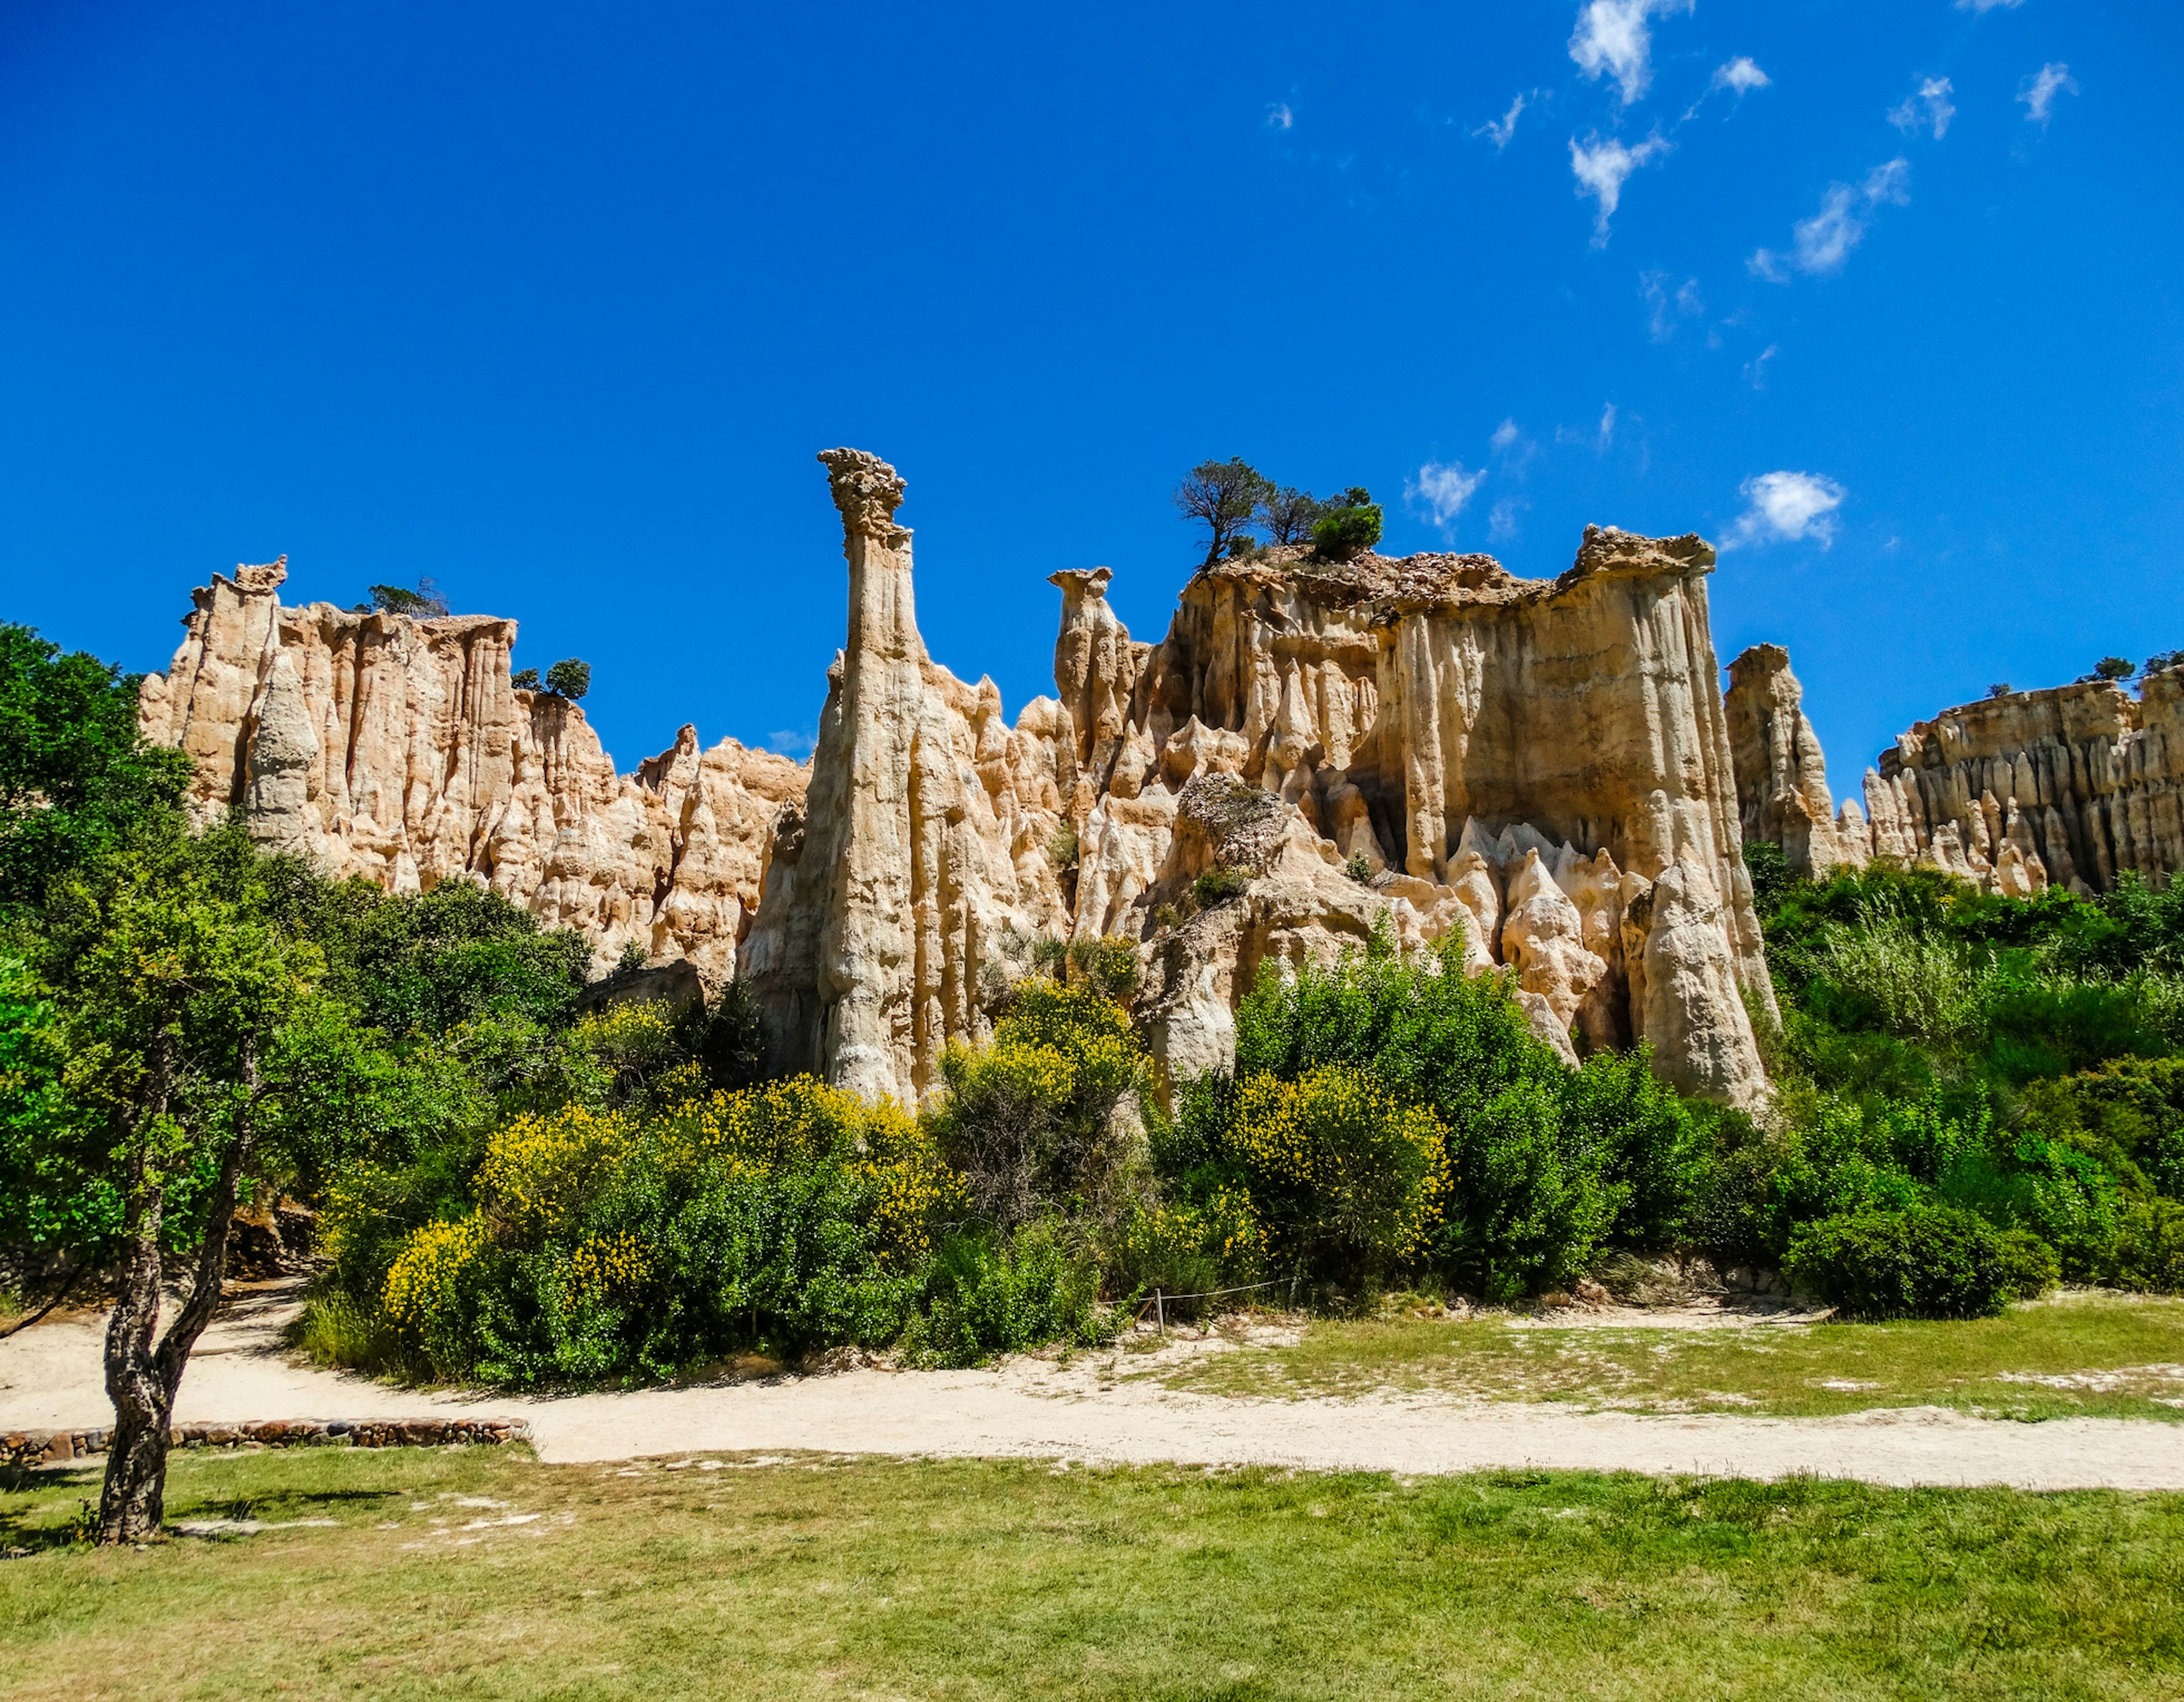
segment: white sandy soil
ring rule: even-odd
[[[293,1285],[260,1286],[233,1300],[200,1342],[180,1392],[177,1423],[503,1415],[526,1420],[541,1457],[561,1463],[772,1449],[911,1456],[1035,1457],[1085,1462],[1164,1462],[1440,1474],[1489,1468],[1561,1468],[1770,1478],[1800,1472],[1891,1485],[2002,1485],[2025,1488],[2184,1489],[2184,1426],[2124,1420],[1997,1421],[1930,1408],[1889,1409],[1825,1420],[1586,1413],[1553,1404],[1462,1402],[1430,1396],[1248,1401],[1167,1391],[1145,1379],[1110,1383],[1112,1353],[1080,1354],[1066,1365],[1021,1358],[990,1371],[907,1372],[866,1368],[824,1376],[780,1376],[667,1389],[546,1398],[407,1390],[308,1366],[281,1346],[281,1331],[297,1309]],[[0,1431],[110,1423],[100,1371],[100,1317],[50,1320],[0,1342]],[[1166,1354],[1238,1350],[1216,1342],[1171,1344]],[[1123,1354],[1124,1371],[1150,1367],[1148,1356]]]

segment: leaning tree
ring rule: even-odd
[[[1239,457],[1225,462],[1208,461],[1198,465],[1178,486],[1172,500],[1184,516],[1199,522],[1208,527],[1208,548],[1203,567],[1212,567],[1232,544],[1247,533],[1270,487],[1268,481]]]

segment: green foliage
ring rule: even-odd
[[[538,671],[534,667],[526,667],[512,672],[510,682],[513,689],[538,693],[542,688]]]
[[[139,825],[177,806],[186,790],[192,768],[182,752],[148,745],[137,734],[138,680],[81,653],[66,654],[26,627],[0,622],[0,926],[25,924],[53,881],[87,869],[117,851]]]
[[[470,881],[445,881],[427,892],[394,898],[359,880],[339,886],[299,878],[287,896],[298,928],[320,944],[330,962],[330,987],[354,1004],[364,1024],[395,1034],[444,1034],[464,1024],[485,1019],[530,1023],[556,1030],[572,1020],[588,962],[588,948],[573,930],[542,930],[536,918],[499,893]]]
[[[902,1336],[903,1359],[912,1365],[959,1367],[981,1364],[1002,1353],[1019,1352],[1051,1343],[1089,1347],[1112,1339],[1113,1324],[1097,1305],[1100,1272],[1084,1250],[1074,1245],[1067,1227],[1050,1219],[1022,1225],[1004,1241],[982,1235],[961,1237],[943,1246],[932,1270],[923,1306],[911,1317]]]
[[[1061,1209],[1105,1218],[1118,1211],[1128,1191],[1136,1149],[1114,1115],[1121,1102],[1145,1081],[1145,1060],[1124,1011],[1092,989],[1035,978],[1019,985],[988,1047],[950,1045],[941,1063],[947,1094],[927,1118],[940,1151],[967,1180],[973,1207],[986,1221],[1007,1230]]]
[[[1345,872],[1351,879],[1361,884],[1369,884],[1373,875],[1372,867],[1368,858],[1361,852],[1351,855],[1345,863]]]
[[[2131,678],[2137,672],[2134,665],[2126,658],[2112,656],[2102,658],[2095,666],[2093,674],[2098,679],[2119,683]]]
[[[1860,1318],[1978,1318],[1995,1315],[2036,1276],[2022,1253],[2014,1253],[2002,1235],[1975,1214],[1948,1208],[1922,1207],[1900,1213],[1874,1211],[1830,1216],[1802,1226],[1793,1236],[1785,1270],[1800,1287]]]
[[[375,610],[417,618],[443,617],[450,613],[448,600],[439,594],[432,578],[421,578],[413,589],[391,584],[376,584],[366,587],[370,605]]]
[[[1703,1149],[1692,1111],[1653,1080],[1643,1057],[1597,1056],[1574,1074],[1535,1035],[1500,978],[1466,978],[1452,948],[1431,963],[1353,952],[1329,970],[1306,967],[1289,983],[1265,975],[1239,1012],[1236,1082],[1300,1082],[1333,1065],[1364,1074],[1396,1104],[1429,1110],[1443,1130],[1449,1180],[1433,1232],[1410,1253],[1411,1262],[1471,1291],[1502,1299],[1571,1281],[1611,1239],[1644,1247],[1672,1244],[1702,1180]],[[1176,1126],[1156,1141],[1155,1165],[1190,1198],[1223,1183],[1251,1186],[1230,1158],[1245,1089],[1215,1080],[1187,1089]]]
[[[1057,870],[1066,870],[1076,866],[1081,855],[1078,830],[1073,823],[1063,820],[1047,839],[1046,848],[1050,858]]]
[[[1239,457],[1225,462],[1208,461],[1198,465],[1178,486],[1172,499],[1179,514],[1207,527],[1207,550],[1202,567],[1212,567],[1252,523],[1268,487],[1267,481]]]
[[[1278,546],[1305,543],[1311,536],[1312,527],[1325,511],[1323,504],[1306,492],[1294,487],[1277,487],[1268,483],[1262,492],[1257,518],[1267,532],[1269,541]]]
[[[1325,508],[1311,528],[1316,554],[1329,561],[1347,561],[1371,550],[1383,536],[1384,514],[1380,505],[1372,502],[1368,492],[1362,487],[1352,487]]]
[[[1243,894],[1250,885],[1252,877],[1247,871],[1217,864],[1201,872],[1194,880],[1193,891],[1200,907],[1209,908]]]
[[[589,664],[579,658],[566,658],[553,663],[547,670],[544,678],[545,689],[549,693],[572,702],[582,699],[588,692],[592,672]]]
[[[745,982],[732,979],[713,1001],[686,1010],[679,1019],[679,1033],[684,1048],[703,1073],[706,1085],[713,1090],[733,1092],[763,1081],[766,1041],[760,1012]]]

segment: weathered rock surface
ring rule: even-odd
[[[1065,927],[1067,910],[1045,842],[1059,826],[1064,779],[1075,790],[1074,718],[1038,700],[1010,728],[991,679],[967,686],[929,659],[915,622],[910,532],[894,522],[904,481],[877,457],[844,448],[822,455],[844,523],[850,585],[848,643],[832,667],[805,807],[784,812],[776,832],[766,895],[740,963],[766,1019],[774,1068],[814,1070],[852,1091],[913,1101],[934,1085],[947,1042],[979,1037],[988,1028],[985,1004],[1024,968],[1034,935]],[[1096,647],[1086,644],[1086,678],[1096,678]]]
[[[788,759],[728,741],[701,752],[693,728],[632,778],[619,777],[577,704],[511,685],[515,622],[488,617],[413,617],[279,603],[286,560],[220,576],[196,593],[184,639],[167,673],[145,679],[139,721],[146,737],[181,747],[196,760],[192,806],[207,819],[241,805],[254,837],[271,846],[310,853],[332,876],[360,875],[393,891],[418,890],[454,878],[485,881],[553,926],[572,926],[586,937],[603,972],[632,940],[659,962],[687,960],[716,985],[733,974],[736,946],[757,906],[774,812],[804,792],[807,772]]]
[[[620,778],[575,705],[511,687],[512,622],[280,608],[281,566],[241,571],[200,592],[174,668],[145,684],[144,728],[195,756],[202,811],[242,804],[257,835],[402,890],[460,877],[491,882],[549,922],[581,928],[604,967],[634,938],[659,962],[688,961],[709,980],[741,974],[765,1012],[776,1067],[813,1069],[856,1091],[912,1100],[933,1089],[949,1041],[978,1037],[1039,936],[1124,936],[1139,948],[1136,1014],[1170,1081],[1232,1055],[1234,1007],[1263,968],[1324,961],[1384,929],[1402,950],[1459,935],[1465,973],[1507,973],[1536,1031],[1574,1062],[1573,1028],[1596,1046],[1648,1042],[1661,1074],[1686,1090],[1749,1105],[1765,1088],[1746,1002],[1773,1003],[1741,857],[1737,782],[1708,619],[1708,545],[1589,527],[1574,567],[1553,583],[1518,581],[1484,555],[1367,556],[1335,568],[1280,549],[1195,576],[1162,643],[1134,643],[1107,601],[1108,569],[1064,572],[1055,699],[1035,699],[1009,724],[990,679],[968,685],[930,659],[916,629],[901,478],[875,456],[843,449],[822,455],[844,524],[851,609],[810,769],[728,742],[707,752],[686,727],[672,748]],[[1799,797],[1804,749],[1793,732],[1782,746]],[[1217,868],[1222,894],[1201,903],[1196,878]]]
[[[1765,1087],[1742,992],[1773,1007],[1741,851],[1735,784],[1704,592],[1714,552],[1697,538],[1658,540],[1591,527],[1574,566],[1554,583],[1518,581],[1486,556],[1368,557],[1334,568],[1280,549],[1195,577],[1163,643],[1150,648],[1103,636],[1102,716],[1129,679],[1124,725],[1078,748],[1086,754],[1076,929],[1148,940],[1142,1006],[1155,1052],[1172,1070],[1200,1066],[1223,1046],[1228,1013],[1266,959],[1323,958],[1366,937],[1382,914],[1405,945],[1462,930],[1468,968],[1512,968],[1535,1026],[1568,1056],[1573,1022],[1599,1045],[1651,1041],[1658,1069],[1680,1086],[1750,1104]],[[1183,803],[1208,776],[1231,776],[1286,812],[1278,853],[1235,845],[1219,853]],[[1644,996],[1627,965],[1648,949],[1648,929],[1628,919],[1657,878],[1680,868],[1673,937],[1654,953],[1679,967]],[[1240,898],[1163,928],[1163,910],[1187,911],[1186,883],[1210,854],[1253,877]]]
[[[1822,880],[1837,867],[1862,867],[1870,857],[1870,838],[1857,806],[1847,801],[1839,813],[1830,793],[1820,743],[1802,711],[1802,687],[1791,669],[1788,651],[1780,645],[1763,644],[1750,647],[1729,664],[1730,684],[1725,700],[1743,839],[1777,845],[1792,873]]]
[[[2023,898],[2055,884],[2083,894],[2109,890],[2126,870],[2163,885],[2184,863],[2184,669],[2149,676],[2138,699],[2113,683],[2087,682],[1982,700],[1914,724],[1864,777],[1864,809],[1847,800],[1831,821],[1821,748],[1799,711],[1799,690],[1780,646],[1759,645],[1733,661],[1728,704],[1746,836],[1780,844],[1791,869],[1819,876],[1837,865],[1862,866],[1874,857],[1936,867],[1995,893]]]

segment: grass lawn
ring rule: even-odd
[[[889,1463],[823,1459],[549,1468],[509,1449],[177,1455],[169,1517],[255,1520],[273,1529],[114,1553],[71,1547],[58,1532],[96,1479],[83,1470],[21,1475],[0,1496],[0,1543],[30,1552],[0,1564],[0,1695],[19,1699],[122,1696],[1405,1698],[2172,1697],[2184,1691],[2184,1496],[1875,1489],[1837,1482],[1697,1482],[1562,1473],[1416,1480],[1157,1468],[1063,1471],[1040,1463]]]
[[[1483,1398],[1555,1401],[1642,1411],[1732,1411],[1789,1416],[1830,1415],[1882,1407],[1931,1404],[2022,1420],[2091,1415],[2184,1420],[2184,1300],[2081,1292],[2015,1307],[1999,1318],[1975,1321],[1774,1325],[1709,1329],[1557,1327],[1497,1316],[1462,1320],[1314,1321],[1295,1348],[1237,1350],[1156,1373],[1169,1386],[1227,1395],[1287,1397],[1428,1389]]]

